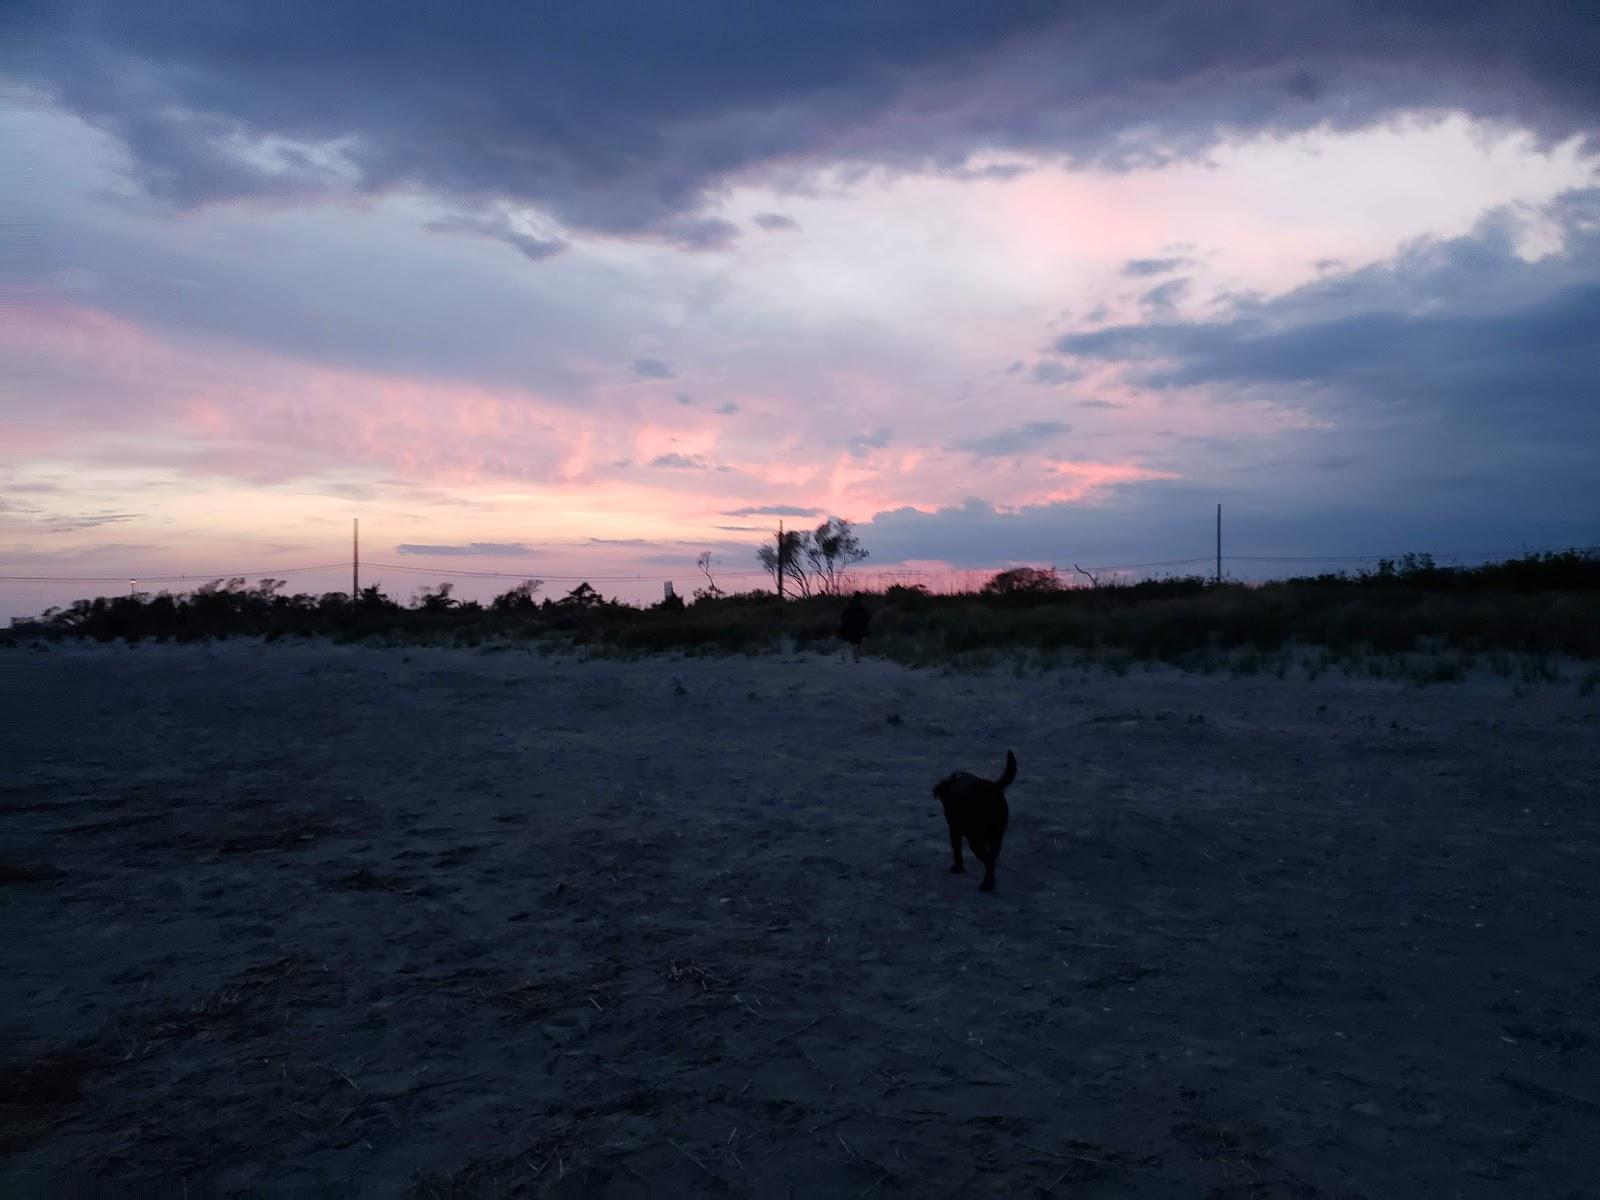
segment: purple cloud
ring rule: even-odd
[[[767,232],[779,232],[798,231],[800,227],[797,221],[792,217],[782,214],[767,212],[756,213],[753,218],[754,222],[762,229]]]
[[[464,198],[494,197],[550,212],[572,227],[657,237],[692,250],[725,246],[738,231],[702,210],[731,176],[849,146],[850,158],[889,166],[933,163],[956,175],[1015,173],[1017,165],[973,163],[975,151],[1018,150],[1120,167],[1199,153],[1227,134],[1361,125],[1403,108],[1462,109],[1485,117],[1509,117],[1549,135],[1593,134],[1600,109],[1600,26],[1582,5],[1447,8],[1332,0],[1310,20],[1287,20],[1266,0],[1227,7],[1139,0],[1115,8],[898,2],[872,5],[717,4],[685,39],[678,11],[601,2],[564,9],[407,7],[376,21],[361,7],[257,5],[222,9],[204,0],[149,7],[78,2],[28,8],[14,25],[6,70],[121,138],[145,187],[182,205],[241,196],[280,197],[417,188]],[[968,81],[958,103],[951,80]]]
[[[669,363],[662,359],[654,357],[640,357],[632,362],[631,367],[635,374],[645,379],[662,380],[674,378],[675,372]],[[680,403],[685,403],[686,399],[681,393],[678,398]],[[692,399],[686,401],[692,404]]]
[[[458,215],[429,222],[423,227],[431,232],[469,235],[501,242],[516,250],[530,261],[538,262],[567,250],[567,244],[557,239],[540,239],[515,228],[504,212],[490,215]]]
[[[1038,421],[988,434],[959,439],[950,444],[951,449],[982,457],[997,457],[1040,452],[1044,445],[1070,432],[1071,426],[1055,421]]]
[[[473,542],[466,544],[429,545],[425,544],[400,544],[395,548],[401,555],[432,557],[525,557],[535,553],[533,548],[522,543]]]
[[[699,456],[687,456],[676,453],[667,453],[658,456],[650,461],[649,466],[659,468],[690,470],[709,470],[710,466],[705,459]]]
[[[824,510],[820,508],[788,505],[768,505],[747,507],[726,511],[721,515],[733,517],[768,516],[787,517],[807,517],[823,515]]]
[[[1123,264],[1122,273],[1127,276],[1144,277],[1169,273],[1190,263],[1190,259],[1179,257],[1151,258],[1130,260]]]

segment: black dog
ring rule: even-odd
[[[1004,772],[998,780],[992,781],[964,772],[957,772],[940,781],[933,789],[933,794],[941,801],[948,826],[953,859],[951,873],[964,873],[961,845],[963,836],[986,869],[980,891],[991,892],[995,885],[995,866],[1009,818],[1009,810],[1004,791],[1016,778],[1017,764],[1014,754],[1008,750]]]

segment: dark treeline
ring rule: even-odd
[[[977,592],[946,595],[898,585],[873,595],[872,651],[909,662],[937,662],[987,650],[1113,650],[1141,658],[1177,660],[1196,651],[1243,648],[1270,651],[1296,645],[1400,652],[1419,648],[1600,656],[1600,553],[1576,550],[1533,555],[1475,567],[1445,567],[1420,554],[1380,563],[1377,569],[1244,585],[1189,575],[1131,582],[1078,580],[1069,587],[1053,571],[1019,567],[996,575]],[[760,651],[784,638],[800,649],[835,638],[841,601],[833,594],[781,601],[771,592],[701,593],[689,604],[675,597],[645,608],[607,599],[585,582],[559,598],[540,598],[540,581],[529,580],[484,604],[454,599],[449,583],[420,592],[404,606],[372,586],[359,593],[287,594],[282,581],[231,579],[181,594],[157,593],[84,600],[14,624],[3,639],[60,638],[191,641],[209,638],[323,636],[348,641],[366,640],[471,645],[521,639],[635,652],[682,650]]]

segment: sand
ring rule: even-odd
[[[243,1190],[506,1195],[1592,1196],[1600,1178],[1600,697],[1488,678],[1427,688],[1368,679],[1187,676],[1171,671],[950,674],[820,657],[579,661],[527,653],[375,649],[286,642],[0,649],[7,966],[4,1190],[49,1195],[89,1178],[195,1196]],[[956,767],[997,775],[1009,746],[1021,761],[995,895],[954,874],[931,784]]]

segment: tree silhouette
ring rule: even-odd
[[[492,602],[493,611],[506,612],[531,609],[537,605],[533,595],[544,585],[542,580],[530,578],[494,598]]]
[[[808,547],[812,536],[808,531],[792,530],[783,533],[775,545],[764,545],[757,550],[757,556],[763,568],[774,577],[775,585],[781,571],[785,583],[792,581],[795,590],[803,597],[809,597],[812,593],[810,581],[805,568]]]
[[[817,590],[821,595],[837,596],[844,590],[849,567],[868,558],[870,553],[862,547],[849,522],[838,517],[830,517],[811,534],[805,550],[805,556],[817,583]]]
[[[555,604],[557,608],[572,608],[587,609],[604,607],[607,603],[603,596],[586,581],[578,584]]]
[[[707,598],[717,598],[723,595],[723,591],[715,582],[712,571],[713,561],[713,553],[708,550],[701,553],[696,560],[696,566],[705,576],[707,580],[707,587],[696,590],[694,594],[696,599]]]
[[[444,612],[456,606],[459,602],[450,597],[455,585],[450,582],[442,582],[433,589],[423,587],[417,591],[414,602],[415,606],[426,612]]]
[[[982,594],[998,596],[1055,591],[1061,589],[1061,581],[1053,569],[1033,567],[1016,567],[998,573],[985,583],[981,590]]]
[[[758,547],[757,556],[762,566],[777,581],[781,556],[783,578],[786,583],[792,581],[796,592],[807,598],[813,595],[836,596],[846,590],[849,568],[870,556],[847,520],[831,516],[813,531],[796,530],[783,532],[780,544]]]

